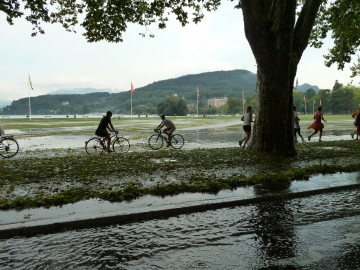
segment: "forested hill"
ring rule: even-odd
[[[167,96],[175,94],[185,99],[188,104],[193,103],[196,99],[196,91],[198,88],[200,93],[199,100],[199,106],[204,106],[208,98],[219,97],[235,97],[240,98],[243,91],[245,96],[255,95],[256,74],[245,70],[233,70],[231,71],[219,71],[188,75],[182,76],[177,78],[159,81],[140,88],[136,88],[134,96],[132,97],[134,113],[156,113],[156,108],[158,104],[164,100]],[[129,113],[131,105],[131,97],[129,91],[117,93],[110,93],[102,92],[85,94],[49,95],[44,95],[31,98],[31,102],[32,114],[82,114],[103,112],[110,110],[116,113]],[[2,114],[28,114],[28,99],[24,98],[16,101],[13,101],[11,105],[4,108]]]
[[[225,96],[233,95],[234,93],[237,97],[239,95],[238,91],[241,90],[245,91],[247,95],[255,93],[256,74],[250,72],[245,70],[233,70],[231,71],[219,71],[188,75],[183,76],[173,79],[164,80],[153,83],[138,89],[149,91],[168,90],[177,91],[182,94],[186,94],[195,90],[199,87],[200,90],[204,90],[208,94],[213,94],[218,97]]]

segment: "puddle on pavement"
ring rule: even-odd
[[[360,183],[360,172],[354,172],[352,173],[340,173],[329,175],[317,175],[313,176],[308,180],[303,180],[294,181],[287,185],[274,188],[269,186],[263,186],[259,185],[252,187],[243,187],[232,191],[228,190],[222,191],[215,195],[211,194],[195,193],[186,193],[175,196],[168,196],[163,198],[154,196],[145,196],[131,202],[113,203],[94,199],[78,202],[79,203],[65,205],[61,207],[53,207],[46,209],[41,208],[37,209],[27,209],[19,211],[14,210],[4,211],[0,211],[0,225],[2,229],[23,226],[26,222],[26,226],[46,224],[76,220],[89,219],[97,217],[101,217],[143,212],[168,209],[230,201],[260,197],[266,195],[282,194],[313,190],[356,184]]]

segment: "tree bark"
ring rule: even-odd
[[[296,154],[293,138],[292,123],[293,86],[299,61],[307,45],[311,31],[321,0],[306,1],[295,25],[296,0],[241,0],[244,20],[245,33],[255,57],[258,71],[257,96],[257,104],[255,110],[255,121],[252,138],[249,144],[249,149],[277,154],[284,156],[292,156]]]

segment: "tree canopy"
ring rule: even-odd
[[[221,0],[184,1],[180,0],[155,0],[151,1],[143,0],[42,0],[26,1],[22,0],[0,0],[0,11],[6,13],[6,19],[9,24],[14,24],[14,19],[23,17],[33,25],[33,36],[44,33],[42,23],[59,23],[68,31],[75,31],[78,26],[85,28],[84,37],[90,42],[105,40],[111,42],[123,42],[122,34],[126,31],[129,24],[136,24],[144,26],[144,35],[149,25],[156,24],[161,29],[165,28],[171,14],[175,15],[177,20],[184,26],[191,21],[197,23],[202,20],[205,11],[215,11],[221,4]],[[358,76],[360,72],[359,48],[360,44],[360,1],[344,0],[319,0],[315,1],[303,0],[290,0],[298,3],[299,17],[303,16],[300,11],[312,2],[322,2],[313,29],[309,40],[311,45],[318,48],[323,45],[323,41],[329,34],[334,41],[334,45],[325,57],[327,66],[337,63],[339,69],[343,69],[347,63],[351,62],[352,58],[356,58],[351,69],[354,76]],[[234,8],[241,8],[246,1],[239,1],[229,0],[235,3]],[[274,11],[281,1],[268,1]]]
[[[360,1],[339,0],[239,0],[234,2],[234,7],[241,10],[243,14],[245,34],[257,62],[257,87],[258,91],[256,111],[257,115],[252,139],[249,145],[252,149],[284,155],[294,155],[295,151],[293,142],[291,118],[291,109],[293,105],[293,86],[299,62],[304,51],[308,45],[319,47],[323,45],[323,41],[329,34],[334,41],[334,45],[325,57],[327,67],[337,63],[339,69],[343,69],[346,64],[351,62],[354,57],[358,57],[351,69],[354,77],[360,73],[360,63],[358,54],[360,42]],[[41,23],[60,23],[67,31],[75,31],[79,25],[84,28],[84,37],[90,42],[105,40],[111,42],[119,42],[123,41],[122,35],[130,24],[142,25],[146,34],[149,25],[157,24],[160,29],[165,28],[171,13],[184,26],[191,20],[197,24],[204,16],[204,11],[216,11],[222,0],[47,0],[22,1],[18,0],[0,0],[0,11],[6,13],[7,21],[12,24],[15,18],[24,16],[34,26],[32,34],[43,33]]]

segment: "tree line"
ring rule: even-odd
[[[205,89],[201,90],[198,101],[196,91],[172,91],[162,90],[158,91],[154,90],[147,94],[137,93],[137,95],[133,100],[133,114],[157,114],[164,113],[167,115],[175,115],[200,114],[204,115],[219,114],[242,114],[248,104],[255,108],[256,102],[256,94],[252,91],[247,91],[247,95],[243,98],[238,88],[235,92],[233,88],[225,88],[221,91],[217,89],[215,95],[221,93],[228,98],[226,105],[221,107],[212,107],[207,105],[207,99],[214,97],[214,90],[210,89]],[[130,114],[131,106],[129,97],[130,93],[126,92],[114,94],[101,92],[82,95],[46,95],[35,97],[31,99],[32,114],[54,114],[65,115],[82,114],[101,113],[110,110],[117,114]],[[332,89],[321,89],[317,92],[311,88],[303,92],[294,89],[293,94],[293,101],[298,111],[304,114],[313,114],[319,105],[323,106],[323,111],[327,113],[340,114],[351,113],[360,103],[360,88],[353,85],[344,85],[336,81]],[[6,106],[1,113],[4,115],[26,115],[29,113],[28,101],[27,97],[13,102],[10,106]]]

